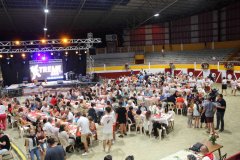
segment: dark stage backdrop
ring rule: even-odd
[[[4,85],[18,84],[24,82],[22,81],[26,81],[30,82],[31,81],[30,74],[29,65],[30,55],[29,53],[26,57],[24,61],[20,54],[14,54],[14,57],[8,60],[7,61],[6,56],[0,60],[1,67],[2,71],[3,81],[4,79]],[[86,56],[87,55],[82,52],[81,56],[78,55],[73,52],[68,52],[68,56],[67,57],[63,55],[63,52],[59,57],[56,53],[55,59],[62,59],[63,65],[63,72],[65,73],[71,71],[72,71],[78,74],[86,75]]]

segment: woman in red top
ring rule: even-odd
[[[182,95],[178,95],[180,96],[176,98],[176,103],[184,103],[184,97],[183,99]]]
[[[57,102],[56,96],[53,96],[50,102],[51,105],[56,106]]]

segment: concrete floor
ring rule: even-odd
[[[156,140],[140,134],[135,135],[134,133],[127,136],[122,139],[117,138],[116,142],[113,146],[110,154],[113,156],[113,160],[123,160],[129,155],[134,155],[136,160],[158,160],[169,155],[174,153],[180,150],[188,148],[193,144],[208,139],[209,135],[205,131],[205,129],[199,129],[187,128],[187,118],[180,115],[175,115],[175,126],[174,131],[167,135],[168,136],[161,140]],[[227,103],[227,109],[225,115],[225,132],[219,133],[220,137],[216,142],[224,146],[221,150],[223,155],[227,152],[228,156],[240,151],[240,112],[240,96],[239,92],[237,96],[226,96],[225,99]],[[89,160],[103,160],[103,157],[107,155],[102,149],[102,142],[95,142],[88,156],[81,156],[81,153],[76,152],[72,154],[67,154],[67,159],[72,160],[80,159]],[[10,129],[6,132],[14,138],[14,142],[25,152],[24,146],[23,148],[24,140],[18,138],[16,129]],[[99,139],[101,139],[101,128],[98,128],[99,135]],[[227,91],[230,93],[230,90]],[[217,155],[217,151],[215,154]]]

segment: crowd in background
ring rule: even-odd
[[[224,130],[224,115],[226,107],[226,103],[222,94],[218,94],[216,90],[212,87],[214,78],[208,77],[207,78],[190,76],[186,74],[181,74],[175,77],[170,75],[160,74],[149,74],[141,72],[137,75],[124,76],[117,79],[104,79],[99,83],[82,87],[70,88],[68,92],[56,91],[55,93],[47,92],[42,92],[38,94],[26,97],[24,101],[20,101],[17,97],[12,98],[6,97],[1,98],[0,118],[3,130],[7,130],[7,120],[11,124],[13,119],[28,132],[25,144],[27,152],[33,160],[35,155],[38,160],[43,159],[62,159],[66,156],[65,151],[71,153],[75,150],[83,150],[83,155],[87,155],[89,151],[88,148],[92,140],[98,140],[98,136],[97,125],[102,125],[102,132],[103,148],[105,152],[110,152],[112,143],[116,140],[116,133],[119,133],[119,138],[124,138],[127,134],[127,124],[132,123],[133,127],[137,127],[137,131],[142,132],[142,127],[145,128],[152,124],[152,129],[149,134],[153,134],[155,138],[159,138],[159,133],[157,129],[166,128],[168,134],[168,125],[159,123],[153,119],[153,115],[164,113],[171,114],[174,119],[174,114],[178,113],[180,109],[182,115],[187,116],[186,125],[188,127],[199,128],[206,127],[208,133],[214,133],[216,129]],[[40,112],[45,114],[47,119],[40,116],[36,117],[36,121],[33,121],[27,117],[30,112]],[[216,111],[217,123],[216,128],[214,128],[213,119]],[[4,145],[0,144],[1,148],[0,153],[4,152]],[[154,100],[147,102],[146,99],[150,97]],[[173,107],[169,107],[168,103],[173,103]],[[76,127],[72,129],[69,125],[70,124]]]

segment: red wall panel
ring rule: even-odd
[[[194,69],[189,69],[191,68],[187,69],[187,70],[188,75],[192,75],[190,74],[194,75]]]
[[[194,73],[194,75],[196,78],[204,76],[203,75],[203,71],[199,70],[195,70]]]
[[[130,45],[145,45],[145,27],[142,27],[138,28],[134,30],[133,29],[130,33]]]
[[[152,25],[152,38],[153,44],[164,44],[165,42],[165,27],[162,25]]]
[[[226,73],[227,77],[225,78],[230,79],[234,78],[234,71],[232,70],[227,70]]]
[[[174,76],[178,76],[182,71],[183,70],[174,70]]]
[[[222,78],[221,73],[220,71],[219,73],[217,69],[210,69],[210,73],[212,73],[213,78],[214,76],[215,82],[220,83],[222,82]]]

